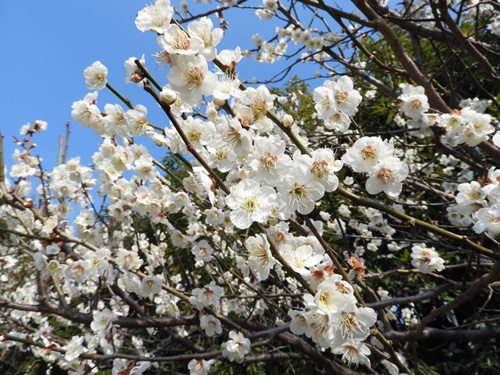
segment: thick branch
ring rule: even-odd
[[[424,87],[426,93],[432,106],[439,111],[446,113],[450,112],[450,109],[432,85],[431,81],[421,72],[405,50],[401,41],[384,19],[383,19],[363,0],[353,0],[353,2],[365,15],[369,19],[376,23],[375,29],[380,32],[400,63],[401,63],[412,80]]]
[[[438,5],[442,19],[449,28],[455,37],[463,43],[463,45],[471,57],[473,57],[477,62],[497,85],[500,86],[500,78],[498,74],[483,54],[480,53],[475,46],[471,43],[470,37],[466,36],[454,21],[453,21],[448,12],[448,4],[446,0],[439,0]]]
[[[447,30],[440,30],[428,28],[411,19],[403,17],[402,15],[377,0],[368,0],[369,4],[384,18],[412,34],[426,39],[430,39],[442,43],[450,43],[455,46],[462,46],[462,41],[456,38],[452,33]],[[471,44],[483,54],[490,52],[491,53],[500,54],[498,46],[493,45],[478,41],[473,38],[469,38]]]
[[[481,290],[500,277],[500,262],[498,261],[493,264],[489,273],[483,276],[475,282],[464,292],[452,301],[430,312],[427,316],[422,319],[420,325],[416,328],[416,333],[422,332],[425,327],[439,316],[444,314],[449,311],[454,309],[472,299]]]
[[[500,327],[488,327],[483,329],[473,330],[475,329],[468,330],[464,329],[460,330],[450,329],[441,329],[428,327],[420,332],[410,331],[403,332],[391,331],[384,332],[385,337],[391,340],[403,342],[427,340],[440,340],[452,342],[453,341],[479,341],[494,338],[500,338]]]

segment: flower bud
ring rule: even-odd
[[[291,128],[295,121],[294,120],[292,116],[288,114],[287,113],[284,117],[283,115],[282,122],[283,126],[287,128]]]
[[[207,118],[211,121],[215,120],[218,114],[218,112],[215,106],[216,105],[212,103],[208,103],[206,110],[206,114]]]
[[[226,100],[219,99],[215,97],[213,97],[213,102],[215,105],[216,106],[220,108],[220,107],[224,106],[224,105],[226,102]]]
[[[159,95],[159,99],[162,104],[170,106],[174,104],[177,99],[177,93],[170,89],[166,88],[161,91]]]

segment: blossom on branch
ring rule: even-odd
[[[250,340],[244,337],[241,333],[234,331],[230,331],[229,336],[230,340],[222,344],[222,355],[227,358],[232,362],[235,361],[238,363],[242,363],[244,359],[244,356],[250,352]]]

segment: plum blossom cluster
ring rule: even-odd
[[[314,297],[308,295],[306,309],[302,310],[292,310],[288,312],[292,320],[289,330],[298,335],[304,334],[324,349],[331,349],[333,353],[342,355],[342,360],[349,365],[357,365],[361,364],[371,367],[369,358],[370,350],[363,342],[370,334],[370,329],[375,323],[377,319],[376,312],[372,308],[358,307],[353,287],[339,275],[334,274],[327,278],[318,285]]]
[[[495,133],[495,128],[492,123],[494,118],[491,115],[483,113],[489,104],[472,100],[462,101],[463,108],[453,110],[449,113],[440,114],[428,112],[430,108],[427,97],[422,86],[414,86],[410,84],[402,85],[402,94],[398,97],[402,102],[400,109],[405,115],[411,119],[408,125],[419,130],[429,136],[428,128],[435,125],[444,129],[446,133],[442,137],[442,141],[454,148],[462,143],[472,147],[489,140],[493,133]]]
[[[323,120],[326,128],[332,130],[343,132],[347,131],[351,123],[350,116],[352,116],[357,112],[357,108],[361,102],[362,98],[358,90],[354,89],[352,80],[347,76],[343,76],[339,79],[326,81],[323,86],[314,89],[313,96],[315,102],[315,106],[319,119]]]
[[[398,238],[396,228],[411,231],[412,223],[386,217],[384,211],[426,210],[426,201],[415,194],[388,207],[349,207],[343,186],[361,188],[342,166],[366,176],[365,190],[372,196],[383,192],[395,203],[411,170],[421,169],[433,177],[438,162],[444,176],[454,175],[458,162],[445,154],[426,166],[411,148],[402,153],[393,146],[404,139],[346,134],[363,98],[347,75],[329,79],[311,93],[316,118],[328,134],[347,140],[341,157],[301,129],[302,121],[284,113],[273,114],[276,102],[285,102],[263,85],[243,89],[236,68],[245,53],[239,48],[218,50],[224,32],[207,16],[183,26],[172,20],[175,12],[169,0],[158,0],[137,13],[136,28],[154,33],[159,49],[156,63],[167,69],[165,86],[151,80],[144,56],[125,61],[126,81],[145,88],[171,121],[164,129],[150,122],[147,107],[122,100],[126,106],[108,103],[98,108],[98,90],[73,103],[72,118],[102,136],[102,142],[92,158],[93,167],[81,166],[79,157],[63,161],[49,173],[41,170],[39,159],[31,154],[33,134],[48,127],[42,120],[23,126],[21,133],[29,140],[19,141],[9,181],[0,181],[5,204],[0,206],[0,219],[7,234],[0,259],[0,282],[16,280],[15,273],[27,275],[20,286],[1,294],[0,305],[28,306],[10,314],[8,319],[35,327],[32,337],[13,330],[0,343],[3,349],[32,339],[34,355],[68,370],[73,375],[98,371],[98,356],[113,355],[112,374],[140,374],[154,367],[154,355],[178,345],[172,352],[194,352],[183,356],[191,374],[207,374],[217,358],[230,363],[250,362],[251,348],[268,344],[255,333],[271,320],[282,332],[290,330],[301,345],[337,354],[346,365],[371,367],[370,353],[387,349],[373,337],[369,346],[370,329],[377,323],[377,312],[362,301],[368,295],[373,304],[390,301],[389,292],[381,288],[376,299],[364,282],[393,276],[377,266],[382,257],[389,265],[402,249],[411,247],[411,265],[424,274],[444,271],[444,261],[434,247]],[[448,114],[434,113],[422,86],[401,86],[399,123],[420,129],[420,137],[436,124],[447,132],[443,139],[446,144],[476,146],[495,133],[493,117],[484,113],[489,103],[472,99]],[[440,196],[446,198],[458,187],[457,204],[449,211],[461,224],[473,223],[475,232],[500,236],[500,172],[492,168],[485,179],[459,184],[450,181]],[[303,27],[297,22],[277,31],[277,38],[271,44],[254,35],[259,60],[271,62],[283,56],[290,42],[303,45],[319,61],[325,56],[320,50],[340,42],[341,36]],[[108,69],[98,60],[83,71],[88,90],[113,89],[107,77]],[[164,167],[136,138],[147,137],[182,162],[185,168]],[[416,309],[411,305],[401,308],[400,318],[388,307],[378,309],[395,325],[413,325],[420,320]],[[283,9],[279,1],[265,0],[256,13],[260,19],[272,19]],[[75,315],[74,337],[57,337],[57,328]],[[52,321],[30,310],[42,300]],[[400,373],[387,359],[376,362],[391,373]],[[147,333],[148,340],[125,331],[129,326]],[[339,251],[329,245],[343,238],[348,245]],[[66,220],[76,205],[79,209],[71,223]],[[29,196],[33,190],[41,203],[37,206]],[[419,10],[426,19],[432,17],[425,6]],[[453,181],[471,180],[472,171]],[[131,352],[142,360],[130,360]],[[500,145],[498,133],[492,141]],[[105,202],[100,209],[96,198]],[[352,68],[363,69],[362,62]],[[32,187],[36,177],[41,183]]]
[[[230,340],[222,344],[222,352],[223,356],[227,358],[232,362],[242,363],[246,354],[250,353],[250,340],[246,338],[239,332],[231,331],[229,335]]]
[[[212,270],[213,244],[222,241],[217,235],[208,236],[209,228],[199,222],[200,215],[206,215],[208,227],[224,224],[229,234],[232,226],[245,230],[255,223],[269,225],[269,239],[262,233],[245,240],[246,260],[229,247],[221,246],[217,255],[229,256],[233,258],[249,284],[268,279],[271,271],[283,276],[283,269],[270,250],[273,245],[294,270],[326,296],[324,280],[333,279],[345,286],[350,302],[339,303],[339,315],[332,316],[328,331],[315,333],[313,340],[323,344],[334,337],[334,332],[343,332],[332,345],[323,345],[344,356],[348,362],[369,365],[367,349],[361,343],[373,322],[356,316],[358,309],[352,299],[353,288],[334,274],[331,260],[315,237],[294,235],[285,221],[298,214],[310,214],[324,195],[337,189],[342,162],[336,159],[332,149],[319,149],[302,153],[283,129],[300,139],[298,127],[286,116],[278,123],[268,116],[276,98],[265,86],[240,90],[234,68],[241,58],[239,50],[216,52],[223,33],[207,18],[190,23],[186,31],[171,22],[172,11],[167,1],[158,1],[139,12],[136,23],[140,30],[157,32],[161,55],[169,65],[168,83],[161,92],[160,99],[172,109],[181,128],[191,145],[214,170],[225,174],[229,190],[225,193],[215,187],[207,171],[196,165],[182,183],[186,191],[172,189],[160,174],[146,148],[130,139],[144,135],[175,152],[190,153],[177,129],[167,128],[159,134],[147,119],[147,109],[140,105],[125,110],[118,104],[105,104],[102,112],[97,105],[98,91],[88,93],[84,99],[73,104],[72,118],[103,136],[103,141],[93,158],[94,170],[80,165],[77,158],[56,167],[50,176],[52,182],[46,193],[61,205],[70,200],[84,207],[75,218],[73,227],[58,235],[73,235],[73,230],[87,244],[77,246],[65,262],[59,245],[33,244],[32,254],[35,267],[43,276],[61,278],[65,292],[72,296],[89,295],[100,282],[155,303],[157,314],[179,316],[178,299],[164,291],[165,277],[158,270],[173,261],[164,257],[169,247],[189,248],[198,265]],[[128,311],[111,301],[87,312],[92,315],[91,328],[95,335],[94,340],[76,336],[65,348],[67,361],[76,361],[81,354],[99,348],[109,354],[121,347],[122,338],[117,320]],[[245,311],[236,301],[223,298],[226,291],[214,281],[203,284],[190,288],[188,301],[193,308],[203,313],[199,323],[207,336],[221,335],[223,331],[219,319],[207,312],[209,308],[221,313]],[[361,100],[350,79],[342,76],[338,81],[327,82],[321,92],[321,116],[327,121],[346,122],[345,117],[354,115]],[[233,330],[222,347],[223,355],[231,361],[242,362],[250,349],[250,341]],[[161,225],[164,229],[155,233],[156,243],[141,235],[130,248],[126,243],[136,217],[148,218],[153,225]],[[95,215],[87,192],[98,182],[98,195],[110,201],[106,210],[111,220],[120,224],[121,230],[112,229]],[[89,90],[99,90],[108,85],[106,67],[96,61],[83,72]],[[38,219],[29,218],[47,237],[59,228],[59,216]],[[144,84],[144,74],[131,57],[125,64],[128,82]],[[206,119],[183,115],[211,95],[213,102],[206,105]],[[181,212],[188,217],[189,226],[181,231],[170,217]],[[209,70],[208,63],[217,57],[226,69],[215,74]],[[212,362],[196,362],[189,364],[193,373],[206,371]],[[211,207],[202,212],[193,203],[198,197],[209,200]],[[268,307],[259,299],[251,310],[263,315]],[[116,359],[113,371],[119,372],[131,365],[125,361]],[[11,176],[27,179],[36,174],[35,170],[25,170]],[[177,274],[168,279],[179,290],[186,289]],[[233,114],[222,114],[219,109],[230,103]],[[315,315],[328,314],[324,308],[310,307]],[[237,290],[244,294],[250,292],[243,283]],[[352,320],[345,328],[339,328],[345,319]],[[198,239],[204,232],[211,241]],[[57,207],[59,211],[67,213],[70,209]],[[147,367],[138,365],[137,374]],[[363,360],[356,360],[358,350]]]
[[[401,193],[404,180],[408,177],[409,169],[407,164],[394,155],[394,147],[391,141],[383,140],[379,137],[362,137],[356,141],[352,147],[348,149],[342,157],[342,161],[351,167],[355,172],[362,173],[366,173],[368,176],[365,187],[369,194],[376,194],[383,192],[392,197],[397,197]]]
[[[323,47],[337,45],[344,37],[335,31],[324,32],[314,28],[306,28],[299,25],[289,25],[284,28],[278,27],[276,31],[277,39],[277,43],[272,41],[265,41],[259,33],[252,36],[252,41],[256,48],[256,51],[247,51],[250,56],[252,52],[256,61],[267,63],[274,63],[283,57],[287,51],[290,42],[296,45],[303,46],[308,51],[302,53],[300,57],[305,61],[310,59],[310,53],[314,51],[314,59],[321,61],[326,56],[321,51]],[[277,2],[274,0],[269,1],[264,0],[264,6],[256,11],[257,16],[261,19],[270,19],[276,14]]]
[[[477,181],[468,182],[459,184],[457,188],[458,192],[455,198],[457,204],[453,208],[453,212],[460,214],[464,225],[468,225],[473,224],[473,228],[476,233],[486,233],[494,237],[500,236],[500,206],[498,202],[498,198],[500,191],[500,171],[493,167],[488,172],[486,177]]]

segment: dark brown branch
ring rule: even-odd
[[[452,33],[447,30],[441,31],[442,30],[431,29],[409,18],[402,16],[397,12],[391,9],[387,6],[376,0],[369,0],[370,5],[376,10],[379,15],[412,34],[426,39],[430,39],[442,43],[450,43],[455,46],[462,46],[462,41],[456,38]],[[472,38],[469,38],[470,42],[482,53],[494,53],[500,56],[500,51],[497,46],[478,41]]]
[[[442,112],[446,113],[450,112],[450,109],[432,85],[431,81],[421,72],[408,54],[407,54],[401,41],[386,21],[382,18],[363,0],[355,0],[351,1],[363,12],[367,18],[375,22],[375,30],[380,32],[391,49],[408,74],[411,79],[424,88],[432,107]]]
[[[441,17],[443,21],[448,27],[456,38],[463,43],[463,45],[471,57],[473,57],[477,63],[481,66],[494,82],[500,87],[500,78],[498,74],[483,54],[477,50],[477,49],[472,43],[469,37],[463,33],[461,29],[458,26],[452,19],[448,12],[448,4],[446,0],[439,0],[438,5]]]
[[[322,353],[316,350],[315,348],[299,337],[287,332],[283,332],[276,335],[279,340],[289,345],[297,351],[304,354],[312,360],[317,362],[319,366],[323,367],[325,370],[329,371],[329,374],[340,375],[355,375],[359,373],[345,367],[337,364],[329,359]],[[269,327],[250,321],[245,321],[242,319],[233,319],[239,324],[254,331],[268,331]]]
[[[452,301],[445,305],[433,310],[425,317],[421,321],[415,332],[418,334],[423,331],[426,326],[440,316],[451,310],[452,310],[472,299],[481,290],[486,287],[491,283],[497,280],[500,276],[500,262],[498,261],[493,264],[489,273],[483,276],[469,287],[466,291],[462,293]]]
[[[367,303],[367,307],[375,309],[379,309],[391,306],[398,305],[406,305],[412,303],[420,302],[432,298],[436,296],[440,293],[454,288],[453,286],[448,284],[444,284],[415,295],[393,298],[386,300],[374,302]]]
[[[429,327],[420,332],[411,331],[403,332],[392,331],[384,332],[384,335],[391,340],[403,342],[407,342],[417,340],[419,341],[424,340],[440,340],[452,342],[453,341],[477,341],[500,337],[500,327],[488,327],[483,329],[473,330],[475,329],[468,330],[464,329],[460,330],[450,329],[441,329]]]
[[[497,261],[500,261],[500,254],[495,251],[491,250],[472,241],[465,236],[462,236],[449,231],[427,222],[402,213],[374,200],[359,196],[340,187],[336,191],[336,193],[348,199],[352,202],[359,206],[365,206],[375,208],[392,216],[402,220],[410,225],[415,225],[431,232],[449,239],[455,241],[459,242],[466,246],[476,253],[482,255],[486,256]]]

